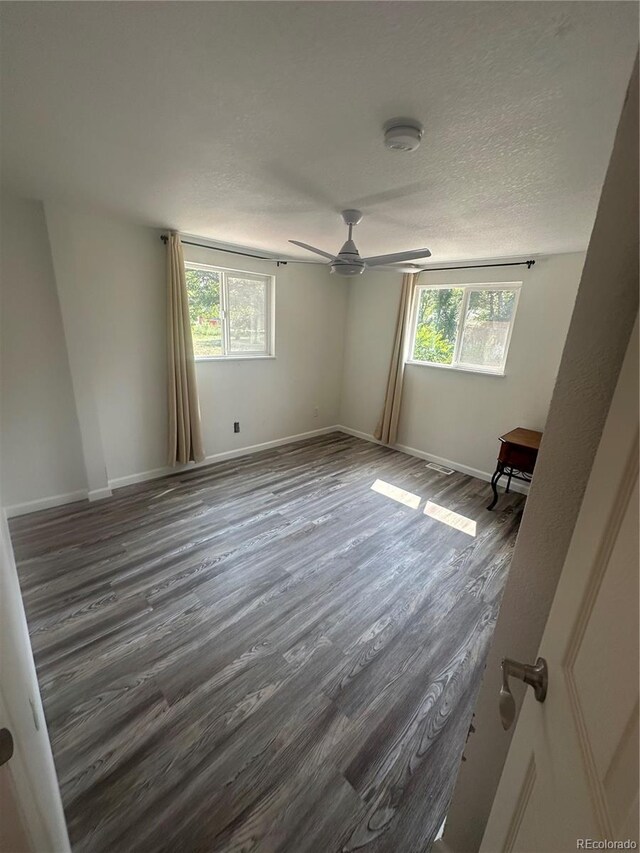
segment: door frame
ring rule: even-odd
[[[597,763],[574,668],[621,528],[638,483],[638,396],[639,376],[638,353],[638,322],[636,322],[611,405],[556,593],[538,653],[549,661],[549,691],[556,690],[556,709],[561,705],[560,696],[565,697],[564,709],[570,729],[563,737],[571,739],[575,732],[576,750],[582,762],[582,778],[597,830],[603,839],[615,839],[616,835]],[[545,741],[550,737],[552,721],[556,723],[558,713],[537,702],[530,691],[526,691],[525,701],[515,729],[504,769],[483,840],[483,850],[512,849],[523,818],[532,786],[528,785],[532,765],[523,773],[536,740],[535,732],[539,725],[546,733]],[[512,796],[516,805],[505,809],[505,804]],[[505,811],[510,811],[510,819],[506,818]]]
[[[14,753],[5,766],[10,772],[22,824],[33,849],[39,853],[69,853],[70,847],[60,793],[39,688],[28,629],[6,517],[4,510],[0,512],[0,618],[2,625],[0,684],[0,721],[13,733]]]
[[[469,738],[448,813],[443,840],[433,850],[478,851],[507,754],[513,730],[503,732],[496,704],[501,682],[500,661],[505,657],[534,662],[560,577],[613,394],[638,312],[639,247],[638,184],[638,59],[636,55],[593,228],[533,480],[527,501],[474,715],[475,733]],[[524,685],[513,685],[518,711],[524,694]]]

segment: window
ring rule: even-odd
[[[447,286],[417,286],[413,308],[412,333],[408,361],[487,373],[503,374],[505,367],[521,283],[483,284]]]
[[[185,267],[190,319],[195,357],[199,359],[218,358],[265,357],[273,354],[273,332],[272,328],[273,308],[273,277],[261,274],[216,268],[199,264],[186,263]]]

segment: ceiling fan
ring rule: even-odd
[[[391,268],[397,271],[402,271],[401,267],[390,265],[405,261],[431,257],[431,252],[426,248],[365,258],[361,258],[357,248],[352,238],[353,227],[361,221],[362,217],[361,210],[348,209],[341,212],[344,223],[348,226],[348,238],[336,256],[310,245],[291,239],[290,243],[315,253],[330,260],[330,272],[345,276],[351,276],[361,274],[367,269],[377,267]],[[415,271],[414,267],[409,271]]]

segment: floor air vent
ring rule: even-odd
[[[429,462],[426,467],[430,468],[439,472],[446,475],[450,475],[454,473],[454,470],[440,465],[433,462]]]

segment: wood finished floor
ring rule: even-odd
[[[522,495],[502,495],[496,511],[488,513],[489,484],[461,474],[441,475],[416,458],[337,433],[117,491],[115,497],[95,504],[77,504],[12,520],[11,531],[72,846],[77,853],[148,851],[246,851],[408,853],[428,850],[446,811],[467,734],[487,646],[491,636],[523,506]],[[475,538],[423,513],[426,499],[477,522]],[[421,497],[417,510],[370,488],[377,479]]]

